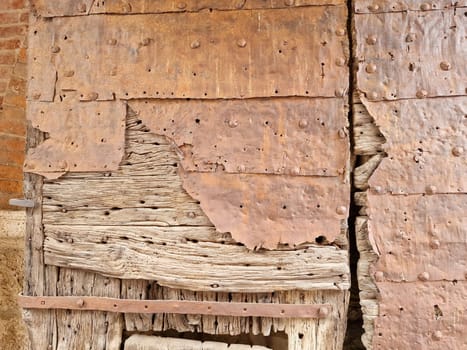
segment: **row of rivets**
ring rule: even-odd
[[[428,3],[424,3],[420,5],[420,9],[423,11],[427,11],[432,9],[434,7],[430,4]],[[377,4],[372,4],[368,6],[368,10],[372,12],[376,12],[380,10],[380,6]]]
[[[383,282],[385,278],[384,273],[383,271],[376,271],[374,274],[374,279],[378,282]],[[430,279],[430,275],[428,272],[425,271],[421,273],[416,277],[421,281],[427,281]]]

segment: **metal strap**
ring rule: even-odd
[[[183,314],[213,315],[247,317],[251,316],[258,317],[287,318],[324,318],[328,316],[332,308],[331,304],[290,304],[256,303],[222,302],[175,300],[138,300],[88,296],[27,296],[19,295],[18,302],[21,307],[27,309],[61,309],[116,312],[121,313],[160,313]]]

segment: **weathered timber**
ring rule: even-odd
[[[52,101],[56,90],[58,95],[74,90],[80,100],[104,100],[140,98],[242,98],[280,96],[343,97],[348,87],[348,69],[346,63],[348,52],[346,29],[347,5],[337,6],[315,6],[275,10],[227,11],[154,15],[136,15],[130,16],[108,15],[56,18],[52,21],[40,20],[33,24],[33,34],[28,42],[35,58],[30,67],[29,99],[36,98],[40,101]]]
[[[354,170],[354,185],[357,189],[364,190],[368,189],[369,185],[368,184],[368,180],[372,175],[375,170],[379,165],[384,157],[384,154],[378,153],[370,157],[364,164],[357,166]]]

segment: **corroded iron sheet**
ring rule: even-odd
[[[451,194],[395,196],[368,193],[369,229],[374,250],[379,254],[379,258],[373,269],[373,273],[378,276],[378,280],[400,281],[435,280],[465,280],[467,272],[467,194],[455,195]]]
[[[229,173],[255,173],[305,175],[336,176],[344,173],[349,156],[347,130],[347,119],[343,99],[319,99],[294,98],[290,99],[244,100],[226,100],[204,101],[200,100],[182,101],[131,101],[130,106],[142,121],[153,133],[163,135],[172,140],[179,149],[182,155],[181,162],[185,170],[194,171],[214,171],[222,169]]]
[[[373,342],[373,349],[428,349],[432,350],[467,349],[467,338],[465,334],[467,327],[467,318],[465,298],[467,294],[467,281],[458,282],[406,283],[377,283],[381,295],[380,304],[380,317],[376,318]]]
[[[126,106],[120,102],[98,102],[79,103],[71,100],[66,102],[54,103],[29,102],[27,115],[33,127],[47,133],[48,138],[36,147],[28,150],[24,167],[24,171],[38,173],[47,177],[54,177],[68,171],[103,171],[117,169],[124,153]]]
[[[364,104],[384,135],[387,141],[383,147],[388,155],[382,162],[369,180],[370,186],[380,192],[388,192],[397,194],[414,193],[467,193],[467,187],[467,128],[467,99],[463,97],[452,98],[398,101],[372,103],[363,99]]]
[[[417,0],[400,0],[396,1],[380,0],[355,0],[355,13],[370,13],[393,12],[398,12],[410,10],[413,11],[424,11],[437,10],[449,8],[467,6],[467,0],[434,0],[429,1]]]
[[[371,100],[389,100],[411,98],[422,98],[438,96],[454,96],[466,94],[467,66],[464,61],[467,54],[465,16],[463,10],[447,9],[448,10],[417,12],[402,12],[378,14],[355,15],[355,23],[357,35],[357,56],[359,63],[359,68],[357,74],[357,86]]]
[[[266,1],[262,0],[189,0],[182,1],[162,0],[131,0],[127,1],[117,0],[94,1],[90,0],[83,1],[69,0],[62,0],[59,2],[52,0],[33,0],[34,7],[39,14],[44,17],[50,17],[93,14],[102,13],[116,13],[120,14],[151,13],[184,12],[193,12],[205,10],[227,10],[280,8],[301,6],[336,5],[344,5],[346,0],[270,0]]]
[[[200,201],[201,207],[219,232],[229,232],[236,241],[244,244],[250,249],[263,247],[270,249],[276,248],[278,244],[287,244],[294,245],[306,242],[313,242],[322,235],[321,240],[331,242],[339,235],[342,221],[347,219],[349,200],[349,186],[337,178],[329,177],[298,177],[243,174],[207,173],[187,172],[181,171],[183,186],[191,196]]]
[[[61,17],[48,21],[42,20],[33,27],[30,42],[37,50],[31,63],[34,78],[31,83],[29,98],[43,100],[42,90],[50,90],[55,84],[58,92],[72,90],[77,91],[83,100],[96,100],[142,98],[237,98],[283,96],[335,97],[345,95],[348,85],[348,72],[347,61],[348,45],[345,33],[347,13],[347,6],[312,6],[292,9],[237,11],[217,11],[205,13],[191,13],[154,15]],[[42,72],[39,67],[47,67],[51,65],[58,75]]]

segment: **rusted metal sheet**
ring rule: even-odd
[[[184,187],[191,196],[200,201],[201,207],[219,232],[229,232],[236,241],[244,244],[250,249],[263,247],[269,249],[274,249],[280,244],[297,245],[304,242],[323,241],[332,242],[339,234],[342,222],[347,219],[349,200],[349,186],[337,178],[329,177],[320,177],[274,176],[246,174],[204,173],[186,172],[181,172]]]
[[[290,318],[326,318],[331,311],[332,306],[327,304],[296,304],[229,302],[189,301],[190,300],[146,300],[113,298],[90,296],[26,296],[20,295],[18,298],[18,303],[22,308],[31,309],[54,309],[100,311],[104,311],[124,313],[159,313],[209,315],[221,315],[243,317],[248,317],[252,316],[259,317]]]
[[[373,349],[428,349],[433,350],[456,349],[467,349],[467,338],[465,334],[467,327],[467,318],[465,298],[467,294],[467,281],[457,282],[433,282],[429,283],[423,282],[401,284],[397,283],[378,283],[381,296],[380,303],[380,315],[375,322],[375,335],[373,339]]]
[[[186,101],[131,101],[130,106],[142,121],[153,133],[163,135],[172,140],[181,152],[181,163],[186,171],[215,171],[221,169],[229,173],[255,173],[305,175],[338,176],[344,173],[349,156],[347,130],[347,119],[343,99],[319,99],[294,98],[290,99],[246,100]]]
[[[331,5],[344,5],[346,0],[272,0],[268,1],[260,0],[200,0],[170,1],[138,0],[127,0],[129,1],[115,0],[96,1],[88,0],[84,1],[68,0],[62,0],[59,2],[51,0],[33,0],[32,2],[37,13],[44,17],[73,16],[90,14],[116,13],[121,14],[154,13],[181,12],[195,12],[205,10],[227,10],[280,8],[306,6]]]
[[[386,138],[386,143],[382,146],[388,155],[378,167],[369,180],[370,186],[379,192],[386,192],[398,194],[417,193],[467,193],[467,187],[467,128],[467,99],[463,97],[419,100],[408,100],[372,103],[362,99],[367,109]]]
[[[466,95],[467,66],[464,59],[467,54],[465,16],[463,11],[452,8],[447,10],[419,12],[401,12],[378,14],[365,14],[355,16],[355,23],[357,35],[357,58],[359,62],[359,68],[357,74],[357,87],[364,92],[367,98],[374,101],[413,98],[422,98],[440,96],[451,96]]]
[[[117,169],[119,164],[123,157],[125,142],[125,128],[126,106],[121,102],[98,102],[79,103],[69,100],[64,102],[54,103],[29,102],[27,114],[32,126],[46,133],[48,138],[36,147],[28,150],[23,171],[37,173],[52,178],[56,177],[68,171],[105,171]]]
[[[378,13],[387,12],[416,11],[422,11],[439,10],[448,8],[461,7],[467,6],[467,0],[434,0],[429,1],[417,0],[400,0],[396,1],[380,0],[355,0],[355,13]]]
[[[292,9],[237,11],[217,11],[205,13],[196,13],[120,16],[116,15],[55,18],[51,21],[41,20],[33,27],[30,43],[34,48],[34,58],[31,62],[33,78],[30,85],[29,98],[49,101],[50,97],[42,91],[53,91],[52,86],[58,92],[73,90],[84,100],[97,100],[143,98],[237,98],[283,96],[333,97],[345,95],[348,85],[348,69],[347,65],[348,43],[345,33],[347,10],[346,6],[312,6]],[[49,67],[43,73],[40,67]]]
[[[374,194],[370,192],[368,196],[369,225],[370,237],[374,249],[380,257],[373,268],[377,280],[400,281],[435,280],[465,280],[467,272],[467,259],[466,255],[467,243],[467,194],[451,194],[395,196]]]

